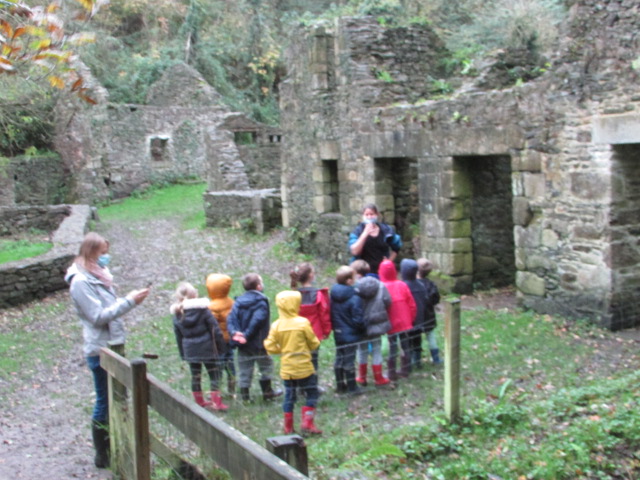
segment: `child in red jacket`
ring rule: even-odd
[[[395,382],[399,377],[407,377],[410,372],[410,335],[416,315],[417,309],[413,296],[408,286],[402,281],[397,279],[396,267],[392,261],[385,260],[380,264],[379,271],[380,279],[385,285],[391,296],[392,302],[388,311],[391,324],[391,328],[388,333],[389,348],[388,363],[388,379]],[[396,361],[398,353],[398,342],[402,350],[400,374],[398,374],[396,368]]]
[[[296,266],[290,273],[291,283],[291,289],[299,291],[302,296],[302,302],[298,315],[308,319],[317,338],[322,341],[328,338],[332,329],[330,313],[330,305],[328,288],[318,288],[314,286],[315,274],[314,266],[307,262],[303,262]],[[318,366],[319,348],[312,352],[312,361],[315,371],[313,381],[316,385],[320,393],[324,393],[324,389],[318,385]]]

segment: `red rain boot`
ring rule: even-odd
[[[381,386],[386,385],[390,383],[390,380],[383,375],[382,370],[382,365],[372,365],[372,369],[374,377],[375,385],[377,386]]]
[[[212,404],[210,408],[213,410],[218,411],[226,411],[229,407],[223,403],[222,400],[221,396],[219,391],[213,391],[210,393]]]
[[[314,423],[315,409],[314,407],[303,406],[302,409],[302,426],[301,424],[302,433],[307,434],[320,434],[323,432],[317,428]]]
[[[198,405],[206,408],[207,407],[211,406],[211,402],[206,401],[203,396],[203,392],[197,391],[199,392],[192,392],[195,401]]]
[[[363,386],[367,386],[367,370],[368,364],[359,364],[359,373],[356,379],[356,381],[359,385]]]
[[[287,434],[293,434],[294,432],[294,421],[293,412],[285,412],[284,415],[284,433]]]

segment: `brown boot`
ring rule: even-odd
[[[401,369],[399,375],[402,378],[407,378],[411,372],[411,360],[409,356],[410,355],[402,355],[401,358]]]
[[[388,360],[388,379],[393,382],[397,381],[398,377],[396,369],[396,357],[389,357]]]

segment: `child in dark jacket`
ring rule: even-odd
[[[237,347],[238,351],[239,387],[242,401],[250,401],[250,389],[253,377],[254,364],[257,364],[261,376],[259,382],[262,392],[263,400],[268,401],[282,394],[282,390],[274,391],[272,387],[273,361],[266,351],[263,344],[268,335],[270,326],[270,311],[269,300],[263,293],[263,285],[262,278],[257,273],[247,273],[242,279],[242,283],[245,293],[236,298],[230,313],[227,318],[227,325],[232,345]]]
[[[356,382],[363,386],[367,386],[367,370],[369,353],[371,353],[373,374],[376,387],[389,384],[389,379],[382,374],[382,359],[381,342],[382,335],[386,334],[391,327],[387,311],[391,304],[391,297],[385,286],[375,277],[370,274],[370,266],[365,260],[359,259],[351,263],[356,275],[355,291],[362,300],[364,322],[366,326],[366,339],[358,344],[358,362],[359,368]]]
[[[400,269],[402,280],[406,283],[410,290],[416,304],[416,315],[409,339],[410,347],[409,357],[410,357],[411,368],[421,368],[422,357],[421,334],[424,328],[427,297],[427,291],[424,285],[417,279],[418,265],[416,261],[412,259],[403,259],[400,265]]]
[[[334,370],[336,378],[336,388],[338,393],[344,393],[357,394],[362,392],[356,382],[355,365],[357,347],[358,343],[364,340],[365,328],[362,311],[362,303],[353,286],[355,279],[354,270],[348,266],[340,266],[336,273],[336,283],[330,290],[331,319],[336,349],[336,355],[334,363]]]
[[[427,299],[425,307],[425,320],[422,332],[426,334],[427,340],[429,344],[432,360],[434,364],[439,365],[443,363],[439,356],[439,351],[436,338],[435,329],[437,325],[435,307],[440,301],[440,293],[435,283],[428,278],[433,268],[432,262],[425,258],[421,258],[417,260],[418,268],[418,280],[423,283],[427,291]]]
[[[173,318],[174,330],[181,359],[189,363],[191,374],[191,386],[193,397],[198,405],[214,410],[223,411],[228,408],[222,401],[219,388],[220,374],[220,362],[225,353],[226,343],[218,323],[208,307],[209,303],[208,299],[197,298],[197,291],[194,286],[187,282],[183,282],[178,285],[175,295],[176,301],[170,308]],[[201,385],[201,380],[202,364],[204,364],[210,379],[211,392],[210,396],[211,402],[204,400]]]
[[[388,375],[390,380],[394,381],[401,377],[407,377],[410,372],[410,359],[409,354],[410,350],[409,339],[410,331],[413,327],[413,322],[416,316],[416,305],[408,286],[403,282],[397,279],[397,272],[394,263],[385,259],[381,264],[379,270],[380,280],[387,288],[391,296],[392,302],[388,312],[391,324],[391,328],[388,333],[389,348],[388,363]],[[398,342],[402,350],[400,373],[397,373],[396,366],[398,351]]]

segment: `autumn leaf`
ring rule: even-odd
[[[51,86],[55,88],[62,89],[66,86],[63,79],[57,76],[52,75],[48,77],[48,80]]]

